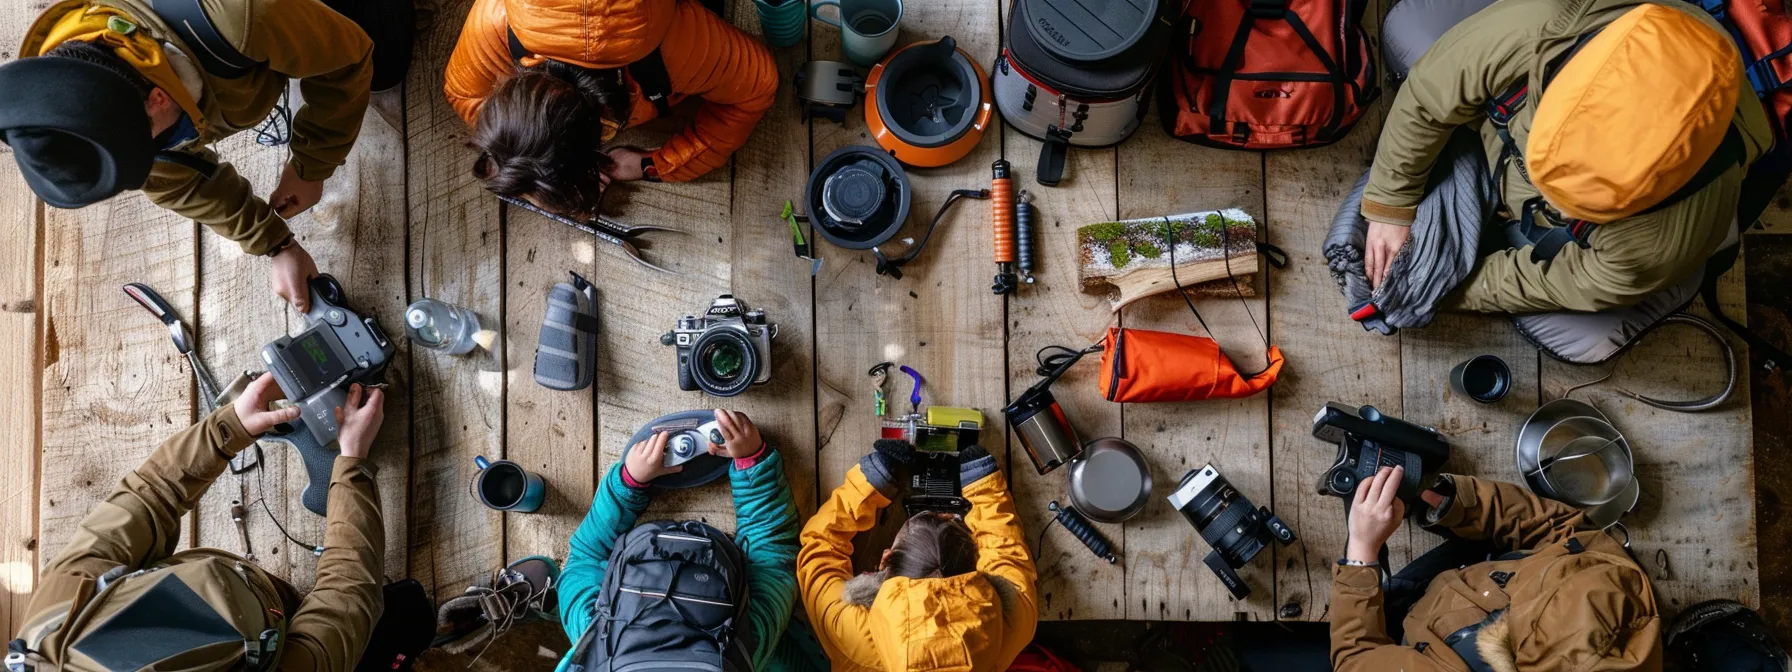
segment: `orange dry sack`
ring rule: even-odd
[[[1268,368],[1250,378],[1243,377],[1213,339],[1200,336],[1145,330],[1110,327],[1104,339],[1103,354],[1098,382],[1106,400],[1126,403],[1175,402],[1252,396],[1274,384],[1285,360],[1278,347],[1268,346]]]

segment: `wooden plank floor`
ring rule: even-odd
[[[858,110],[844,123],[800,121],[788,89],[732,164],[688,185],[640,185],[615,201],[624,220],[674,226],[691,235],[659,238],[648,254],[682,273],[674,278],[640,269],[611,247],[494,201],[471,176],[466,129],[440,96],[441,72],[470,0],[447,0],[406,85],[402,132],[370,115],[350,163],[328,183],[324,202],[293,225],[324,271],[342,278],[353,303],[397,327],[406,302],[429,296],[476,309],[491,345],[463,358],[401,348],[377,458],[388,529],[387,575],[416,577],[445,599],[506,561],[538,553],[560,557],[596,486],[640,424],[665,412],[722,405],[746,410],[784,451],[799,504],[807,514],[869,447],[877,431],[866,368],[894,360],[925,373],[927,403],[979,407],[992,427],[1005,400],[1033,382],[1034,352],[1045,345],[1086,346],[1111,324],[1199,333],[1180,300],[1156,298],[1111,315],[1104,299],[1077,291],[1073,230],[1088,222],[1238,206],[1266,224],[1265,236],[1291,253],[1292,266],[1260,276],[1254,299],[1201,299],[1199,307],[1241,369],[1255,370],[1263,358],[1254,324],[1285,350],[1289,362],[1274,392],[1250,399],[1171,405],[1114,405],[1095,393],[1093,363],[1072,372],[1055,390],[1084,437],[1123,436],[1149,455],[1157,490],[1141,516],[1103,529],[1121,547],[1121,564],[1099,563],[1049,520],[1046,502],[1066,497],[1062,471],[1041,478],[1001,430],[984,434],[1009,473],[1039,562],[1044,619],[1260,620],[1326,618],[1330,569],[1344,542],[1342,507],[1312,490],[1334,449],[1309,437],[1311,416],[1324,402],[1368,403],[1451,436],[1456,471],[1512,480],[1511,438],[1530,409],[1606,369],[1549,362],[1497,317],[1444,316],[1431,328],[1389,338],[1369,335],[1348,321],[1319,249],[1335,207],[1372,157],[1382,104],[1341,144],[1309,152],[1230,153],[1183,144],[1162,135],[1154,113],[1125,145],[1072,153],[1069,179],[1057,189],[1031,184],[1040,142],[996,124],[969,158],[946,168],[910,171],[917,191],[911,226],[922,225],[952,189],[987,187],[991,161],[1009,159],[1042,213],[1040,282],[1009,298],[991,295],[987,203],[961,204],[901,281],[875,276],[869,256],[823,245],[820,275],[789,254],[788,230],[776,217],[785,199],[799,200],[809,167],[838,146],[870,143]],[[188,371],[159,326],[118,291],[126,281],[151,282],[194,324],[210,367],[222,377],[253,366],[258,345],[302,325],[269,291],[266,263],[130,194],[78,212],[45,208],[29,194],[8,156],[0,170],[0,377],[0,460],[11,466],[0,479],[0,630],[14,630],[41,566],[67,541],[75,523],[162,439],[199,413]],[[1668,610],[1720,594],[1758,604],[1750,406],[1745,388],[1719,411],[1693,416],[1664,413],[1621,398],[1609,384],[1576,394],[1602,407],[1635,442],[1646,495],[1630,529]],[[773,383],[726,401],[677,390],[673,354],[657,340],[678,318],[730,290],[778,322]],[[1243,570],[1255,592],[1235,602],[1199,562],[1208,549],[1163,499],[1185,471],[1212,462],[1257,503],[1272,506],[1303,538]],[[529,375],[546,290],[571,270],[597,281],[602,314],[597,385],[578,394],[545,391]],[[301,540],[319,537],[322,525],[294,501],[305,477],[295,456],[274,452],[261,475],[243,484],[226,475],[194,512],[185,542],[242,551],[227,508],[265,493],[268,507]],[[1620,382],[1657,396],[1700,397],[1716,384],[1711,347],[1690,333],[1667,329],[1624,358]],[[999,51],[1007,0],[909,4],[903,43],[950,34],[986,68]],[[477,455],[514,459],[548,478],[548,502],[538,514],[497,514],[467,494]],[[1444,381],[1452,364],[1480,352],[1504,356],[1518,376],[1513,396],[1489,407],[1454,397]],[[315,565],[256,509],[249,548],[269,569],[309,586]],[[724,485],[656,501],[655,513],[734,524]],[[264,193],[272,187],[286,154],[237,137],[219,148]],[[838,33],[818,27],[803,45],[776,52],[784,82],[809,58],[839,58]],[[0,46],[16,44],[34,2],[0,8]],[[1396,562],[1425,550],[1436,538],[1412,531],[1394,540]],[[1741,314],[1742,273],[1726,276],[1724,298]],[[735,23],[756,32],[749,0],[730,0]],[[675,123],[641,129],[637,142],[657,143]],[[892,408],[907,408],[901,377],[891,383]]]

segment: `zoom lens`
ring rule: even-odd
[[[735,396],[747,389],[758,376],[760,364],[758,353],[742,331],[728,328],[705,331],[693,345],[692,367],[696,383],[704,392],[716,396]]]

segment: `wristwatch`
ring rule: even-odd
[[[264,256],[271,258],[277,256],[286,249],[296,244],[296,238],[294,234],[289,233],[286,237],[267,251]]]
[[[651,156],[644,156],[641,160],[641,168],[643,180],[656,183],[661,181],[660,176]]]
[[[1382,565],[1379,561],[1364,561],[1345,558],[1341,558],[1338,563],[1341,566],[1352,566],[1378,568]]]

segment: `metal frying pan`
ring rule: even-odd
[[[1119,523],[1141,512],[1150,498],[1153,486],[1149,466],[1136,446],[1122,439],[1108,437],[1091,440],[1084,445],[1082,456],[1072,461],[1069,468],[1070,502],[1075,509],[1091,520],[1107,523]]]

